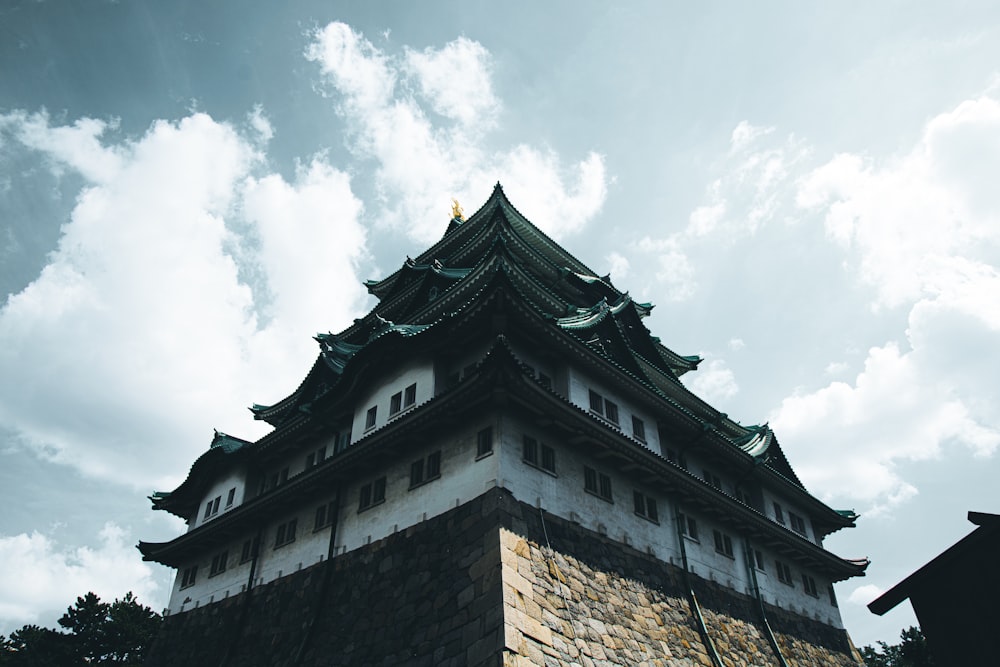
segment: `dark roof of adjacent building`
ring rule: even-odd
[[[894,608],[904,600],[920,594],[927,584],[937,579],[943,571],[961,566],[969,555],[982,549],[988,544],[994,543],[1000,533],[1000,515],[970,511],[967,516],[969,522],[977,526],[975,530],[904,579],[869,604],[868,609],[875,614],[882,615]]]

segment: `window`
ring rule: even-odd
[[[706,482],[718,489],[722,490],[722,485],[721,480],[718,476],[706,469],[703,472],[703,476]]]
[[[275,549],[289,543],[295,541],[295,536],[297,524],[297,519],[293,519],[278,526],[276,534],[275,545]]]
[[[440,451],[428,455],[425,459],[420,459],[411,463],[410,480],[410,487],[411,489],[440,477],[440,466],[441,454]]]
[[[744,504],[751,507],[754,507],[753,499],[752,498],[750,492],[744,489],[736,488],[736,494],[737,498]]]
[[[374,427],[376,422],[377,410],[377,406],[373,406],[369,408],[366,414],[365,429],[370,429]]]
[[[180,588],[186,588],[195,584],[196,582],[197,566],[193,566],[185,569],[183,572]]]
[[[208,519],[208,518],[217,514],[219,510],[221,501],[221,496],[219,496],[214,499],[207,502],[204,515],[203,520]]]
[[[350,430],[340,432],[335,436],[334,451],[335,454],[345,450],[350,444],[350,436],[351,438]]]
[[[774,501],[773,506],[776,520],[779,524],[784,525],[785,523],[784,515],[781,505]]]
[[[390,415],[394,415],[400,411],[402,406],[402,392],[397,392],[391,396],[390,403],[390,407],[389,411]]]
[[[487,428],[480,430],[477,435],[477,458],[487,456],[493,452],[493,438],[492,427],[487,427]]]
[[[645,426],[643,420],[633,414],[632,419],[632,429],[633,437],[637,440],[644,442],[646,441]]]
[[[596,392],[592,390],[589,391],[590,407],[591,411],[603,416],[604,412],[603,403],[603,398]]]
[[[776,561],[775,564],[779,581],[793,587],[793,582],[791,572],[789,566],[781,561]]]
[[[807,594],[817,598],[819,597],[815,581],[813,578],[803,573],[802,576],[803,589]]]
[[[682,513],[678,513],[679,527],[681,534],[695,541],[698,541],[698,530],[696,520],[688,515]]]
[[[658,510],[655,498],[650,497],[638,491],[633,491],[634,507],[634,513],[658,524]]]
[[[405,388],[404,395],[403,408],[409,408],[415,404],[416,396],[416,383],[414,383]]]
[[[589,391],[590,411],[603,417],[607,420],[617,425],[619,421],[618,405],[613,402],[603,397],[593,390]]]
[[[541,447],[542,459],[542,469],[551,473],[555,474],[555,453],[553,448],[543,444]]]
[[[228,553],[226,550],[213,557],[210,569],[209,578],[225,572],[227,563]]]
[[[386,477],[383,476],[369,483],[363,485],[360,490],[359,497],[359,512],[375,505],[385,502],[386,481]]]
[[[838,607],[836,596],[833,584],[829,584],[828,587],[828,591],[829,601],[832,606]]]
[[[242,546],[241,550],[240,563],[244,563],[257,556],[257,538],[254,539],[245,541]]]
[[[305,470],[308,470],[324,461],[326,452],[326,445],[316,450],[307,454],[305,464]]]
[[[235,487],[229,490],[227,497],[226,508],[230,507],[234,504],[236,489]]]
[[[717,552],[730,558],[734,558],[733,547],[731,537],[717,530],[713,530],[713,534],[716,552]]]
[[[792,512],[789,512],[789,518],[792,529],[796,532],[806,537],[806,525],[804,519],[800,516]]]
[[[761,571],[766,571],[763,555],[760,550],[755,549],[750,550],[751,559],[752,563],[755,568]]]
[[[605,500],[612,501],[612,496],[611,481],[608,475],[601,473],[590,467],[584,465],[585,481],[585,490],[590,493],[596,495]]]
[[[315,512],[314,531],[320,530],[334,523],[336,517],[337,507],[335,502],[331,501],[318,507]]]
[[[522,453],[522,458],[524,462],[534,466],[538,466],[538,444],[535,438],[525,435],[523,436]]]

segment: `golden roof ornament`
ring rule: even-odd
[[[452,211],[453,218],[458,220],[465,221],[464,212],[462,208],[457,199],[453,198],[452,199],[453,204]]]

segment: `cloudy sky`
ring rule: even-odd
[[[386,275],[444,233],[454,195],[471,214],[499,180],[520,210],[615,285],[657,305],[647,325],[676,351],[706,358],[687,386],[745,424],[769,421],[808,488],[833,506],[861,512],[857,528],[832,535],[827,546],[845,557],[872,557],[867,577],[838,585],[844,619],[857,645],[896,638],[914,619],[908,607],[878,619],[863,605],[970,531],[966,511],[1000,512],[995,486],[1000,468],[1000,194],[1000,13],[993,3],[633,3],[627,9],[594,2],[488,3],[192,2],[9,2],[0,7],[0,449],[0,633],[30,622],[52,625],[70,601],[90,589],[109,599],[131,590],[157,609],[165,605],[171,572],[141,562],[134,543],[178,535],[182,523],[149,510],[148,493],[175,488],[217,429],[251,439],[264,433],[245,407],[279,400],[298,384],[316,354],[313,333],[339,329],[373,305],[360,281]]]

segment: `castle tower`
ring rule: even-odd
[[[643,324],[653,305],[635,301],[564,250],[520,214],[497,185],[488,201],[466,221],[457,208],[442,240],[383,280],[366,283],[379,304],[342,333],[318,335],[320,354],[297,389],[275,405],[252,407],[253,415],[275,428],[255,443],[218,433],[177,490],[152,495],[153,506],[187,520],[188,532],[166,543],[139,543],[144,558],[178,569],[165,621],[147,664],[162,665],[841,665],[861,664],[841,621],[832,583],[863,574],[868,561],[844,560],[823,548],[824,536],[854,524],[856,514],[833,510],[806,492],[768,426],[742,426],[693,395],[678,380],[701,361],[669,350]]]

